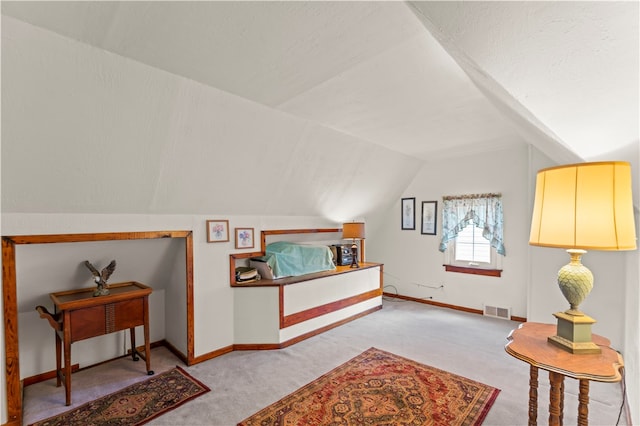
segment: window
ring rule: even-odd
[[[466,269],[487,270],[501,270],[502,266],[502,256],[498,254],[496,249],[491,246],[490,241],[483,237],[483,229],[476,226],[472,222],[468,222],[464,229],[458,233],[457,237],[451,242],[445,251],[445,265],[456,267],[457,268],[445,268],[449,271],[462,272],[471,272]]]
[[[491,249],[489,241],[482,236],[482,229],[475,226],[472,222],[468,222],[466,227],[458,234],[455,240],[454,252],[455,252],[454,258],[455,262],[467,262],[470,264],[491,263]]]
[[[490,271],[499,272],[505,252],[502,242],[502,227],[503,223],[501,198],[500,194],[480,194],[474,195],[443,197],[443,234],[439,250],[444,253],[444,262],[447,271],[451,271],[500,276],[500,273],[483,273],[483,271]]]

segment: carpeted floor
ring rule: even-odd
[[[208,393],[166,414],[152,420],[148,425],[187,426],[203,425],[216,426],[232,426],[349,360],[372,346],[494,387],[502,389],[483,424],[493,426],[527,425],[529,368],[527,364],[508,355],[504,350],[508,334],[518,323],[411,302],[385,298],[381,310],[284,349],[269,351],[236,351],[183,369],[212,389]],[[146,379],[143,366],[127,357],[75,373],[73,377],[73,404],[77,405],[110,393],[133,382]],[[25,387],[25,425],[69,409],[64,406],[64,389],[55,387],[55,380]],[[591,426],[611,426],[616,424],[622,401],[621,384],[590,383],[589,421]],[[577,424],[578,381],[567,379],[565,383],[564,424]],[[152,350],[152,366],[156,374],[182,364],[165,347]],[[538,420],[543,424],[548,417],[548,383],[546,373],[540,372]],[[623,413],[619,425],[629,425]]]

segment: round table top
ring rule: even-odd
[[[598,354],[573,354],[558,347],[547,341],[548,337],[556,334],[556,325],[531,322],[522,323],[517,329],[512,331],[508,337],[509,341],[505,347],[506,352],[518,359],[526,362],[533,366],[577,379],[585,379],[602,382],[616,382],[621,380],[620,370],[624,365],[622,357],[619,353],[610,347],[610,340],[596,334],[592,334],[592,341],[601,347],[602,352]]]

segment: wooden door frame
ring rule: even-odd
[[[17,289],[16,262],[16,251],[15,246],[21,244],[39,244],[128,240],[171,238],[185,238],[187,310],[187,364],[192,365],[194,358],[194,323],[193,300],[193,238],[192,231],[150,231],[148,232],[128,232],[104,233],[6,236],[2,236],[3,295],[5,354],[6,394],[8,417],[7,425],[20,425],[22,421],[22,397],[19,364]]]

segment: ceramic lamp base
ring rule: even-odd
[[[560,312],[553,315],[557,318],[557,335],[548,337],[548,341],[558,347],[573,354],[597,354],[601,353],[600,347],[591,341],[591,325],[597,321],[586,315],[571,315],[564,312]]]
[[[594,280],[593,275],[590,270],[581,263],[581,257],[587,252],[584,250],[574,249],[567,250],[571,258],[570,263],[564,266],[559,270],[557,280],[560,289],[565,298],[570,303],[570,310],[565,312],[574,315],[583,315],[578,308],[579,306],[592,290]]]

